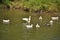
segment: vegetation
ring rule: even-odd
[[[32,9],[36,11],[38,10],[42,10],[53,11],[59,11],[60,9],[60,0],[2,0],[3,3],[11,8],[15,7],[13,8],[19,8],[20,7],[24,9],[32,10]]]

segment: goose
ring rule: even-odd
[[[58,22],[59,17],[58,16],[56,17],[51,17],[52,20],[57,20]]]
[[[53,25],[53,20],[50,20],[49,24],[50,22],[50,25]]]
[[[29,18],[23,18],[21,19],[27,22],[30,23],[31,17],[30,15]]]
[[[40,15],[39,20],[42,20],[42,16],[41,17]]]
[[[27,23],[26,28],[32,28],[33,26],[33,24],[29,25],[31,24],[28,25]]]
[[[7,24],[11,21],[9,19],[7,20],[3,19],[3,23]]]
[[[36,24],[36,28],[39,28],[41,26],[38,24]]]

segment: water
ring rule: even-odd
[[[58,22],[56,21],[54,22],[54,25],[52,27],[49,27],[48,28],[43,24],[50,20],[49,18],[50,18],[50,15],[47,15],[47,14],[46,15],[42,15],[44,18],[42,22],[38,20],[38,18],[40,14],[37,14],[35,15],[35,13],[28,13],[28,12],[25,12],[21,10],[7,10],[7,9],[0,9],[0,40],[60,40],[60,21],[59,21]],[[27,30],[25,26],[23,26],[23,23],[24,21],[22,21],[22,19],[23,17],[29,17],[30,14],[32,17],[31,23],[33,23],[34,24],[34,27],[31,29]],[[3,19],[10,19],[10,23],[9,24],[4,24],[2,22]],[[35,27],[36,23],[39,23],[41,26],[40,28],[36,29],[36,27]],[[35,15],[35,16],[34,16]],[[60,19],[59,20],[60,20]]]

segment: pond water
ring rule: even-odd
[[[10,10],[4,9],[0,9],[0,40],[60,40],[60,18],[59,21],[54,21],[54,25],[51,27],[46,27],[44,24],[49,21],[51,16],[48,14],[43,14],[45,15],[42,14],[42,15],[44,19],[42,21],[38,20],[38,18],[41,14],[31,13],[25,12],[21,10]],[[23,24],[25,22],[23,21],[22,20],[23,17],[27,17],[31,15],[32,17],[31,23],[35,25],[33,27],[34,28],[30,29],[27,30]],[[10,23],[8,24],[3,24],[2,20],[4,19],[10,19]],[[38,24],[42,26],[41,27],[37,29],[36,30],[35,24],[36,26],[36,23],[40,23]]]

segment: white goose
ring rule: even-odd
[[[57,20],[58,22],[59,17],[58,16],[56,17],[51,17],[52,20]]]
[[[27,22],[30,23],[31,17],[30,15],[29,18],[23,18],[21,19]]]
[[[41,15],[39,18],[39,20],[42,20],[43,19]]]
[[[53,25],[53,20],[50,20],[50,25]]]
[[[38,24],[36,24],[36,28],[39,28],[41,26]]]
[[[3,23],[7,24],[11,21],[9,19],[7,20],[3,19]]]
[[[33,26],[33,24],[29,25],[26,25],[26,28],[32,28]]]

